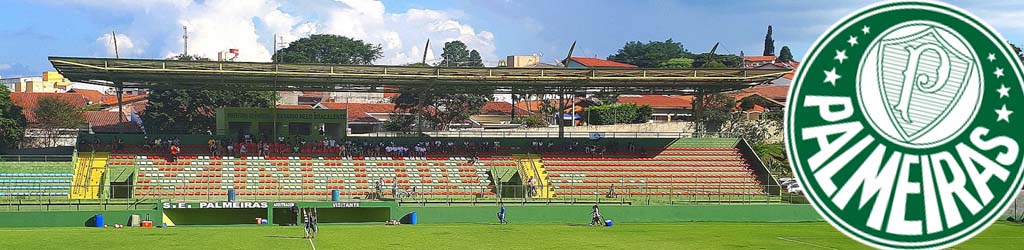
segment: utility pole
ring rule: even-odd
[[[183,55],[188,55],[188,35],[187,26],[183,26],[184,33],[183,37],[184,43],[184,50]]]
[[[430,40],[428,39],[427,38],[426,44],[424,48],[424,51],[423,56],[421,62],[422,64],[426,64],[427,52],[429,49],[430,44]]]
[[[117,41],[116,34],[113,30],[112,32],[112,39],[114,48],[115,56],[116,59],[119,59],[119,51]]]

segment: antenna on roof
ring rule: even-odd
[[[575,39],[571,46],[565,59],[562,61],[563,67],[568,67],[568,63],[571,58],[573,54],[574,49],[576,45],[576,42]]]
[[[119,53],[116,34],[113,30],[112,32],[112,40],[114,48],[115,56],[116,59],[119,59]]]
[[[720,44],[720,42],[716,42],[716,43],[710,51],[708,55],[705,60],[705,63],[709,63],[714,59],[716,50],[717,50]]]
[[[426,60],[430,44],[430,39],[428,38],[425,45],[423,54],[421,62],[422,64],[426,64]]]
[[[188,55],[188,35],[187,26],[183,26],[183,30],[184,32],[183,36],[184,44],[184,50],[183,55]]]

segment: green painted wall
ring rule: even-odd
[[[267,209],[256,208],[254,209],[163,209],[168,218],[177,225],[220,225],[243,224],[255,224],[255,218],[267,218]]]
[[[145,219],[145,215],[148,213],[153,221],[154,225],[162,225],[162,220],[159,210],[130,210],[108,211],[57,211],[35,212],[0,212],[0,227],[85,227],[94,225],[93,218],[96,214],[104,214],[104,223],[108,225],[119,224],[127,225],[132,214],[139,214],[141,219]]]
[[[822,219],[811,206],[803,205],[719,205],[697,206],[615,206],[607,205],[600,208],[602,213],[606,218],[619,222],[676,222],[699,221],[734,222],[785,222],[822,221]],[[489,206],[479,206],[477,207],[399,207],[396,211],[397,216],[404,216],[411,212],[417,212],[418,223],[469,223],[492,222],[496,221],[497,207]],[[508,220],[515,222],[544,222],[567,223],[589,223],[591,206],[506,206]]]
[[[221,208],[200,208],[199,203],[185,203],[184,206],[192,208],[172,208],[167,206],[179,204],[169,203],[162,206],[169,219],[177,225],[222,225],[255,224],[255,218],[273,219],[272,224],[295,224],[297,220],[290,218],[290,206],[282,207],[276,207],[273,202],[268,202],[268,208],[225,209]],[[358,202],[359,207],[334,208],[332,202],[294,202],[299,208],[317,208],[320,223],[345,223],[382,222],[391,218],[393,209],[397,205],[393,202]]]
[[[632,222],[674,222],[697,221],[735,222],[785,222],[822,221],[821,217],[809,205],[717,205],[695,206],[617,206],[607,205],[601,207],[602,214],[607,218],[621,223]],[[418,217],[418,223],[486,223],[495,221],[498,208],[494,206],[452,207],[391,207],[385,206],[375,207],[371,205],[358,208],[319,208],[320,221],[324,223],[381,222],[390,218],[400,219],[415,211]],[[106,224],[111,225],[115,223],[127,224],[131,214],[139,214],[144,219],[148,212],[156,225],[162,225],[160,209],[153,210],[95,211],[4,212],[0,212],[0,227],[85,227],[95,214],[104,214]],[[169,218],[178,225],[209,225],[254,224],[257,217],[267,218],[267,209],[163,209]],[[581,223],[589,222],[590,206],[507,206],[507,218],[514,222]],[[289,223],[286,219],[288,211],[286,208],[273,209],[276,224]]]
[[[269,128],[273,138],[280,136],[287,136],[292,133],[289,128],[289,123],[304,123],[315,127],[319,124],[326,124],[332,130],[337,132],[339,136],[345,136],[345,129],[347,126],[347,110],[307,109],[289,109],[224,107],[216,110],[217,130],[217,135],[234,135],[238,131],[233,131],[228,124],[233,123],[249,123],[249,132],[257,136],[260,134],[259,123],[269,123],[270,126],[276,126],[276,128]],[[311,135],[318,135],[316,129],[312,129]]]

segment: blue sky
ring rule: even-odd
[[[644,0],[629,1],[575,0],[449,0],[429,1],[387,0],[380,2],[368,0],[88,0],[0,0],[4,13],[0,27],[0,77],[36,75],[50,68],[46,56],[113,56],[110,32],[116,30],[120,56],[132,58],[164,58],[181,52],[182,25],[190,29],[190,53],[215,58],[218,51],[236,48],[241,52],[240,61],[268,61],[275,33],[286,42],[313,34],[326,33],[345,35],[383,45],[385,54],[378,64],[403,64],[420,61],[424,41],[429,38],[432,42],[428,57],[437,62],[443,42],[457,39],[480,51],[488,65],[496,64],[499,59],[511,54],[542,54],[544,63],[564,58],[571,42],[578,41],[575,56],[605,57],[619,49],[625,42],[674,39],[693,52],[705,52],[716,42],[722,42],[719,53],[761,54],[766,26],[773,25],[776,48],[788,45],[799,59],[818,35],[843,16],[872,2],[868,1],[803,1],[781,0],[739,1],[666,1]],[[1024,43],[1023,3],[1008,1],[965,1],[952,3],[974,13],[993,26],[1013,43]]]

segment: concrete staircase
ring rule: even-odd
[[[69,195],[69,199],[99,199],[101,194],[103,178],[106,168],[106,163],[110,153],[98,153],[79,153],[72,181],[71,191]]]
[[[513,156],[523,176],[523,187],[527,186],[529,178],[532,178],[536,180],[536,194],[532,198],[554,198],[554,190],[542,161],[540,155],[524,154],[526,155],[519,154]]]

